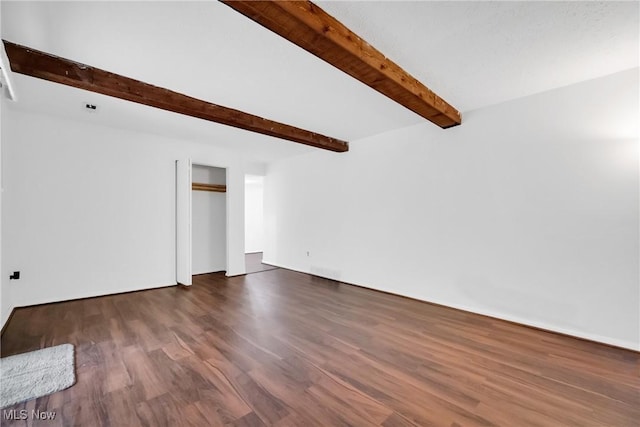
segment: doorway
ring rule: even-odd
[[[192,283],[192,275],[220,272],[228,270],[228,259],[227,228],[228,223],[226,190],[227,186],[227,169],[205,165],[192,165],[190,158],[176,161],[176,282],[189,287]]]
[[[192,275],[226,271],[226,251],[226,169],[193,164],[192,170]]]
[[[251,175],[247,174],[245,177],[245,268],[247,274],[262,271],[274,269],[275,267],[262,263],[262,259],[264,247],[264,212],[263,207],[264,199],[263,195],[264,191],[264,177],[259,175]]]

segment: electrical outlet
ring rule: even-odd
[[[310,252],[308,251],[307,250],[306,254],[309,258],[310,255]]]
[[[9,276],[10,280],[19,280],[20,278],[20,271],[14,271],[12,275]]]

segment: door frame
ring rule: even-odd
[[[189,190],[191,193],[192,175],[192,169],[194,165],[208,167],[223,169],[225,170],[225,184],[227,188],[225,195],[225,267],[226,275],[229,276],[230,244],[230,232],[229,228],[230,206],[228,193],[233,190],[233,185],[230,185],[229,179],[231,167],[206,161],[201,161],[197,158],[191,157],[190,159]],[[176,266],[180,262],[187,262],[183,259],[179,259],[178,246],[179,239],[177,230],[179,229],[177,224],[178,218],[176,215]],[[193,218],[192,205],[192,198],[190,194],[189,199],[190,206],[189,209],[189,226],[189,234],[192,233],[192,222]],[[192,273],[192,257],[189,255],[189,272]],[[178,208],[178,198],[176,194],[176,212]],[[192,239],[191,234],[189,236],[190,245],[192,245]],[[177,269],[176,271],[176,278],[177,276]],[[180,159],[184,160],[188,159]]]
[[[192,162],[190,158],[185,159],[179,159],[175,161],[176,192],[175,197],[175,203],[176,239],[175,243],[176,265],[176,283],[186,286],[192,286],[192,188]]]

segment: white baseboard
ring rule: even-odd
[[[178,283],[173,283],[169,284],[165,284],[149,285],[140,287],[130,288],[110,289],[105,292],[100,292],[76,293],[50,299],[44,298],[18,302],[14,308],[19,308],[52,303],[63,302],[81,299],[90,298],[113,295],[162,288],[176,286]]]
[[[403,294],[387,289],[376,288],[363,284],[344,282],[339,282],[346,284],[383,292],[443,306],[467,312],[486,316],[511,322],[552,332],[613,346],[635,351],[640,353],[640,342],[635,342],[617,339],[568,328],[561,327],[543,322],[483,309],[434,300],[428,300],[408,294]],[[308,272],[291,266],[263,260],[262,263],[306,274],[312,274]],[[330,278],[326,279],[335,280]]]

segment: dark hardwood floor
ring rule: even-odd
[[[249,253],[245,254],[245,261],[246,273],[249,274],[264,271],[270,270],[278,268],[277,267],[262,263],[263,255],[262,251],[257,253]]]
[[[1,340],[3,356],[68,342],[76,345],[77,383],[67,390],[5,409],[56,411],[56,421],[32,425],[178,426],[182,425],[285,426],[472,426],[477,425],[534,426],[637,426],[640,419],[640,354],[339,283],[281,269],[230,278],[217,274],[197,276],[191,290],[175,287],[17,309]],[[3,425],[28,425],[4,419]]]

